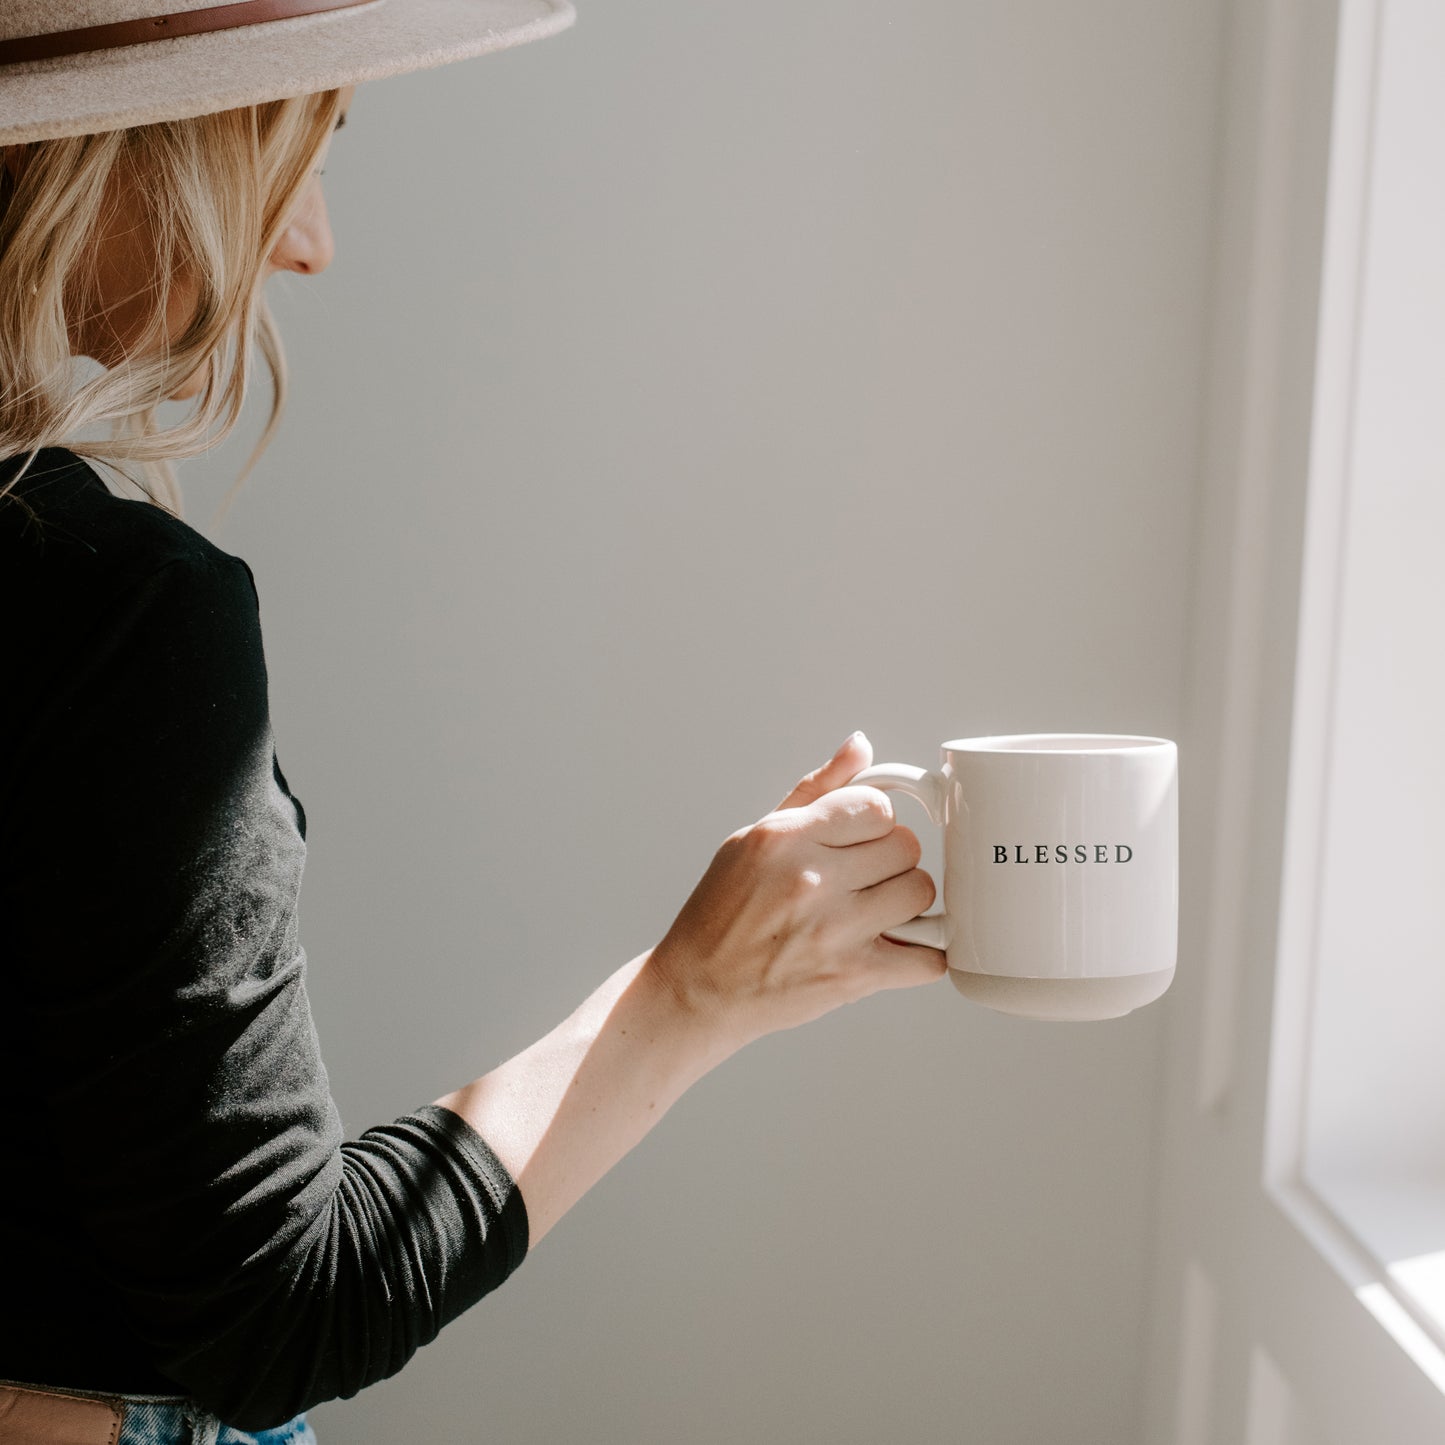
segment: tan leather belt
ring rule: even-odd
[[[116,1445],[122,1424],[123,1404],[119,1399],[71,1395],[58,1391],[40,1390],[11,1385],[0,1385],[0,1445]]]

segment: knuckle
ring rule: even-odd
[[[738,829],[726,838],[718,851],[719,860],[724,860],[731,866],[750,867],[759,854],[762,844],[758,834],[758,825],[754,824]]]
[[[771,864],[776,842],[774,831],[763,821],[739,829],[727,838],[719,851],[719,857],[726,860],[728,866],[747,875],[765,871]]]
[[[766,853],[775,848],[782,834],[773,814],[769,815],[734,835],[740,848],[744,851]]]
[[[897,825],[895,832],[904,846],[905,856],[910,860],[908,865],[912,868],[916,868],[922,857],[922,845],[917,835],[912,829],[902,825]]]
[[[838,789],[831,797],[831,805],[843,817],[887,824],[892,822],[895,816],[892,801],[888,794],[881,790],[865,784]]]
[[[757,868],[770,870],[777,868],[790,851],[798,831],[797,825],[784,815],[771,814],[742,831],[738,838],[738,847],[745,858]]]
[[[880,822],[893,822],[895,815],[892,799],[884,791],[864,785],[865,804],[861,811]]]

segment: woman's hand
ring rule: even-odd
[[[737,1046],[769,1033],[799,1025],[881,989],[935,982],[946,970],[944,955],[935,949],[892,942],[879,935],[928,909],[936,896],[932,878],[917,867],[922,852],[915,833],[896,823],[889,795],[869,786],[847,786],[849,779],[872,762],[871,744],[857,732],[825,764],[803,778],[773,812],[728,838],[661,943],[651,953],[646,967],[663,979],[682,1004]]]

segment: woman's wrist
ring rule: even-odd
[[[744,1041],[727,1028],[721,1012],[711,1010],[676,988],[672,977],[654,948],[618,968],[574,1013],[563,1027],[573,1029],[573,1046],[583,1050],[584,1062],[577,1075],[576,1086],[584,1088],[594,1081],[598,1089],[624,1087],[647,1095],[660,1114],[688,1089],[742,1046]]]
[[[750,1036],[715,993],[689,985],[689,977],[698,972],[684,952],[680,954],[669,937],[627,967],[638,967],[632,986],[647,999],[646,1009],[656,1020],[659,1031],[676,1039],[684,1053],[693,1057],[699,1078],[751,1041]]]
[[[619,968],[562,1023],[519,1055],[435,1102],[461,1116],[482,1136],[513,1177],[526,1204],[532,1244],[648,1132],[684,1091],[746,1042],[728,1034],[719,1018],[693,1005],[670,984],[666,969],[653,964],[651,950]]]

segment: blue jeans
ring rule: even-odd
[[[121,1432],[116,1445],[317,1445],[317,1439],[303,1413],[281,1426],[257,1432],[247,1432],[228,1425],[183,1398],[123,1396],[124,1409]]]
[[[316,1438],[303,1413],[282,1425],[252,1433],[225,1424],[185,1396],[120,1395],[55,1386],[6,1381],[28,1390],[44,1392],[51,1390],[69,1396],[91,1397],[122,1406],[121,1429],[114,1445],[317,1445]],[[0,1445],[4,1445],[4,1424],[0,1421]]]

